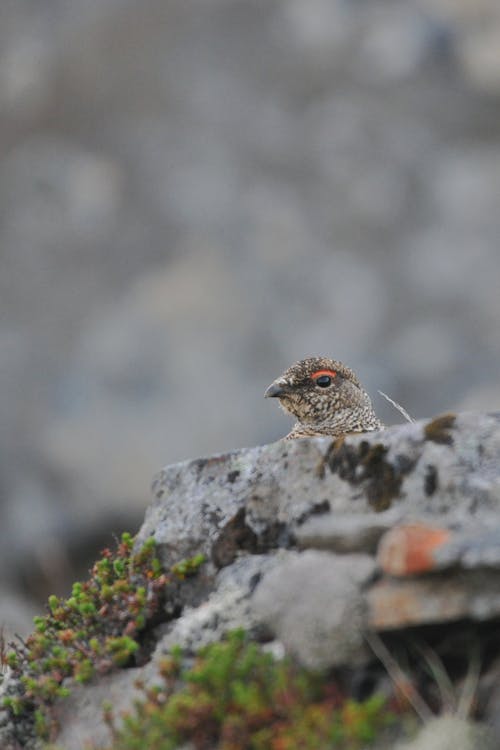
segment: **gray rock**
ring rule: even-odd
[[[300,549],[312,548],[326,550],[343,554],[347,553],[360,552],[374,553],[381,536],[402,518],[402,509],[395,508],[382,513],[369,512],[346,514],[324,513],[318,516],[312,516],[303,524],[296,527],[293,532]]]
[[[459,717],[451,715],[445,715],[432,720],[421,729],[416,738],[410,741],[398,743],[393,750],[494,750],[498,747],[497,742],[485,725],[477,724]]]
[[[141,697],[141,691],[135,686],[136,680],[144,680],[149,676],[149,671],[142,669],[131,669],[120,671],[101,677],[98,682],[88,687],[78,686],[72,686],[71,695],[60,704],[60,719],[61,730],[58,735],[57,743],[66,750],[79,750],[87,743],[97,748],[109,746],[111,738],[109,729],[103,719],[103,705],[107,702],[112,704],[115,714],[119,721],[120,711],[133,711],[133,701]],[[161,680],[157,679],[157,685]]]
[[[201,459],[165,468],[153,481],[153,490],[155,497],[137,537],[137,546],[152,534],[160,547],[172,560],[197,551],[203,551],[210,555],[213,545],[241,508],[246,509],[241,524],[251,530],[261,541],[262,545],[270,547],[290,543],[289,522],[306,516],[322,505],[328,492],[322,482],[315,478],[315,472],[329,441],[312,441],[280,442],[267,446],[241,450],[208,459]]]
[[[165,468],[153,482],[155,497],[138,537],[138,544],[153,534],[167,562],[203,550],[219,567],[230,564],[239,554],[262,552],[284,546],[314,547],[336,551],[372,554],[381,535],[396,524],[418,521],[450,529],[450,541],[434,549],[429,570],[450,569],[450,577],[411,580],[398,584],[388,579],[378,582],[366,593],[370,613],[368,621],[378,630],[413,624],[454,620],[466,616],[483,621],[498,614],[498,541],[494,526],[500,504],[499,437],[500,416],[469,413],[399,426],[381,433],[347,438],[342,445],[333,446],[326,438],[279,443]],[[471,573],[453,577],[452,570],[458,566]],[[302,597],[303,586],[297,585],[296,598]],[[221,605],[216,597],[215,610]]]
[[[240,540],[234,541],[233,556],[241,548],[255,546],[254,550],[292,544],[294,533],[306,540],[309,526],[300,527],[311,515],[326,513],[325,530],[336,523],[353,524],[353,511],[360,515],[356,532],[361,540],[366,533],[366,551],[372,551],[375,537],[396,519],[412,520],[421,517],[446,519],[458,526],[469,523],[480,505],[482,513],[497,512],[500,505],[500,472],[497,461],[499,446],[498,428],[500,416],[471,414],[452,415],[391,428],[383,433],[350,437],[336,448],[325,438],[277,443],[167,467],[153,481],[154,498],[138,536],[137,545],[153,534],[164,554],[171,560],[201,550],[210,555],[214,545],[238,514]],[[375,529],[373,511],[389,511],[387,518],[383,512]],[[322,514],[309,522],[316,531],[321,524]]]
[[[263,575],[274,568],[278,561],[275,555],[255,555],[245,557],[235,561],[232,565],[222,570],[217,576],[215,590],[200,607],[186,607],[181,616],[172,623],[158,630],[158,643],[156,651],[160,654],[170,651],[172,647],[180,645],[189,653],[194,653],[200,648],[223,638],[230,631],[241,627],[257,638],[262,631],[262,623],[250,597]]]
[[[500,414],[466,414],[444,416],[332,442],[328,438],[276,443],[166,467],[153,481],[154,498],[137,539],[137,546],[153,535],[166,565],[200,551],[211,558],[197,579],[175,601],[183,610],[174,620],[170,610],[152,634],[155,646],[150,662],[141,668],[119,672],[73,692],[73,698],[57,707],[63,723],[62,745],[71,749],[88,738],[105,745],[108,731],[99,719],[102,699],[111,695],[119,709],[131,708],[137,693],[133,683],[137,677],[150,686],[157,678],[157,661],[174,645],[180,645],[190,656],[200,647],[218,640],[235,627],[245,627],[255,640],[275,639],[268,647],[275,655],[291,654],[308,668],[321,669],[339,665],[354,672],[374,659],[365,644],[365,630],[384,631],[397,630],[403,638],[405,628],[432,623],[449,626],[469,619],[482,625],[500,617],[500,562],[496,528],[500,510]],[[398,578],[387,574],[374,550],[388,535],[411,526],[420,521],[418,541],[425,548],[426,530],[445,529],[431,550],[425,574]],[[6,715],[0,739],[13,735]]]
[[[399,629],[419,625],[457,621],[464,618],[480,621],[492,620],[500,615],[500,571],[491,571],[478,570],[474,571],[417,577],[405,580],[385,578],[375,583],[366,593],[366,600],[368,607],[367,621],[372,629],[377,630]]]
[[[253,602],[258,615],[271,631],[303,665],[313,669],[326,669],[333,666],[364,663],[368,655],[363,637],[363,630],[366,626],[365,605],[361,593],[361,588],[373,574],[375,568],[373,559],[365,555],[336,556],[320,551],[309,550],[302,553],[284,553],[281,562],[271,571],[267,573],[255,592]]]
[[[500,569],[500,531],[497,527],[499,517],[492,514],[489,518],[486,513],[486,517],[482,518],[483,524],[475,529],[471,528],[462,533],[454,534],[450,542],[437,549],[434,555],[437,567],[445,567],[458,566],[465,569],[492,568]]]
[[[381,537],[377,550],[377,561],[381,570],[389,576],[406,577],[417,574],[430,573],[452,568],[470,570],[483,568],[500,569],[500,541],[496,515],[486,512],[478,519],[472,518],[467,525],[457,523],[452,514],[448,514],[444,523],[436,523],[432,517],[428,516],[395,525]]]

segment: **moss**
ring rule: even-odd
[[[34,618],[35,631],[20,645],[14,645],[5,658],[20,686],[20,697],[4,699],[4,705],[14,717],[24,714],[32,717],[37,735],[45,739],[53,737],[57,729],[52,710],[55,701],[68,695],[71,682],[84,683],[115,668],[144,663],[148,657],[146,631],[161,618],[165,619],[164,605],[169,597],[175,599],[182,581],[197,572],[204,561],[203,556],[181,561],[166,574],[156,554],[154,538],[149,539],[137,553],[133,551],[133,538],[125,532],[114,554],[110,549],[104,550],[100,559],[94,564],[88,581],[74,584],[70,596],[66,599],[49,596],[47,615]]]
[[[426,440],[441,444],[453,445],[453,438],[451,432],[456,420],[456,415],[451,413],[447,413],[434,418],[424,426],[424,435]]]
[[[382,511],[390,507],[393,500],[400,496],[403,477],[414,467],[414,462],[403,455],[397,456],[395,461],[391,463],[387,458],[388,447],[381,443],[372,444],[364,440],[355,444],[347,444],[343,438],[333,441],[323,460],[323,466],[317,469],[320,476],[326,466],[340,477],[354,485],[363,485],[370,505],[377,511]]]
[[[172,568],[173,573],[183,580],[196,574],[201,566],[205,561],[205,556],[202,554],[198,554],[191,558],[187,558],[175,564]]]
[[[109,706],[105,707],[105,718],[111,730],[112,742],[107,750],[173,750],[183,743],[190,743],[197,750],[212,748],[219,750],[316,750],[321,747],[354,750],[366,747],[395,719],[383,697],[373,696],[360,703],[343,696],[333,679],[308,672],[288,660],[278,661],[254,643],[249,642],[242,630],[231,633],[225,642],[212,644],[200,652],[193,666],[183,672],[181,654],[177,652],[164,659],[160,666],[160,685],[143,690],[143,699],[136,702],[135,712],[124,715],[118,729]]]

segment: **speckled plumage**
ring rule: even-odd
[[[369,397],[354,372],[341,362],[321,357],[313,357],[299,361],[291,366],[276,380],[270,385],[266,392],[266,397],[277,397],[284,411],[295,416],[298,420],[285,439],[293,439],[312,436],[323,436],[338,437],[350,433],[356,433],[383,429],[383,424],[375,414]]]

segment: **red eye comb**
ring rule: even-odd
[[[337,372],[332,370],[320,370],[318,371],[317,371],[311,375],[312,379],[316,379],[322,376],[326,376],[335,377],[337,376]]]

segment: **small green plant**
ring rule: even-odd
[[[363,702],[356,702],[343,696],[333,681],[301,669],[289,660],[278,661],[254,643],[248,642],[242,630],[229,635],[227,641],[211,645],[201,651],[193,667],[183,672],[181,655],[178,651],[164,659],[160,666],[161,685],[144,689],[144,700],[137,702],[133,713],[124,715],[118,728],[109,705],[105,710],[105,717],[112,734],[112,743],[108,750],[173,750],[183,743],[190,743],[197,750],[216,748],[220,750],[317,750],[321,749],[358,750],[373,741],[394,718],[388,709],[385,697],[374,696]]]
[[[196,575],[200,567],[205,561],[205,555],[199,554],[191,558],[184,559],[177,563],[172,568],[172,572],[183,580],[194,575]]]
[[[47,615],[34,618],[35,630],[22,645],[14,645],[2,658],[21,682],[22,694],[18,697],[5,699],[4,704],[14,716],[31,711],[38,736],[46,739],[54,736],[56,729],[51,710],[54,701],[69,694],[68,683],[87,683],[95,674],[103,674],[115,668],[141,663],[145,657],[141,633],[158,618],[169,595],[174,595],[182,579],[198,570],[203,561],[200,555],[195,561],[183,561],[179,573],[174,569],[166,574],[156,553],[154,538],[149,538],[138,552],[133,551],[133,537],[125,532],[115,552],[105,549],[100,559],[94,564],[88,581],[74,584],[70,597],[66,599],[49,596]]]

